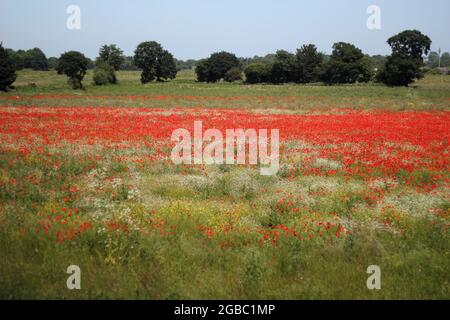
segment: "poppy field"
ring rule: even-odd
[[[59,76],[26,71],[19,75],[17,90],[0,95],[0,298],[129,299],[448,299],[450,284],[449,193],[450,83],[447,76],[429,76],[419,82],[416,88],[384,88],[373,84],[346,86],[259,85],[248,88],[239,84],[201,85],[183,74],[171,83],[142,85],[132,84],[138,73],[124,73],[115,89],[86,86],[85,92],[75,94],[61,89]],[[280,133],[280,168],[275,176],[262,176],[254,165],[175,165],[170,158],[172,148],[171,133],[178,128],[192,129],[195,121],[202,121],[204,129],[278,129]],[[78,265],[82,271],[82,290],[67,290],[68,265]],[[378,265],[382,273],[381,290],[369,290],[366,285],[367,267]],[[38,86],[29,86],[30,78]]]

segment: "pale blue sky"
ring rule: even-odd
[[[78,50],[92,58],[96,56],[101,45],[115,43],[131,56],[135,48],[141,41],[156,40],[180,59],[203,58],[216,51],[225,50],[233,52],[240,56],[264,55],[279,49],[293,50],[304,43],[315,43],[322,52],[330,52],[332,44],[339,41],[352,42],[368,54],[386,54],[390,52],[386,42],[388,37],[405,29],[418,29],[431,37],[434,51],[441,47],[443,51],[450,51],[450,0],[310,0],[306,1],[294,0],[123,0],[0,0],[0,39],[6,48],[21,49],[40,47],[49,56],[58,56],[66,50]],[[371,3],[381,7],[382,30],[369,31],[366,26],[367,15],[366,10]],[[71,3],[81,7],[81,30],[67,30],[66,25],[66,9]]]

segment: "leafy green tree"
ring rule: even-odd
[[[377,75],[377,80],[389,86],[407,86],[414,81],[423,77],[424,75],[422,68],[424,66],[423,57],[429,53],[431,46],[431,39],[427,36],[416,30],[406,30],[388,39],[388,43],[392,49],[392,55],[388,57],[385,66]]]
[[[124,63],[125,59],[124,54],[123,56],[123,51],[114,44],[110,44],[112,45],[104,45],[100,48],[99,55],[96,61],[98,63],[102,62],[107,64],[114,68],[114,70],[118,71],[123,63]]]
[[[198,64],[196,70],[197,76],[197,80],[203,82],[215,82],[223,79],[228,71],[233,68],[240,68],[240,61],[234,54],[223,51],[222,52],[214,53],[206,60]]]
[[[116,77],[114,68],[110,65],[104,62],[97,62],[94,72],[93,78],[94,84],[99,85],[113,84],[117,83],[117,79]]]
[[[158,43],[154,41],[150,41],[139,44],[135,51],[134,60],[135,65],[142,70],[141,79],[141,83],[144,84],[154,80],[156,77],[156,71],[158,58],[161,54],[163,50],[162,46]]]
[[[380,55],[373,55],[375,56],[370,56],[369,58],[373,67],[374,68],[378,70],[382,69],[386,62],[387,58],[386,56]]]
[[[25,68],[29,68],[34,70],[38,70],[47,71],[48,69],[48,64],[46,56],[41,49],[37,48],[33,48],[33,49],[26,51],[25,58],[24,66]]]
[[[297,49],[296,58],[296,71],[297,73],[295,81],[301,83],[308,83],[315,82],[319,81],[323,65],[324,55],[318,52],[316,46],[312,44],[307,45],[303,45],[300,49]]]
[[[26,68],[37,70],[41,70],[45,71],[49,69],[48,61],[44,53],[39,48],[35,48],[26,51],[20,50],[15,51],[11,49],[7,49],[9,54],[15,65],[16,70],[20,70]]]
[[[237,67],[234,67],[227,71],[224,77],[224,80],[227,82],[233,82],[242,80],[242,73],[241,69]]]
[[[2,43],[0,43],[0,90],[5,91],[9,88],[12,83],[16,80],[16,74],[14,62],[6,49],[4,49]]]
[[[200,60],[196,65],[195,70],[197,76],[197,80],[200,82],[208,82],[209,78],[209,68],[210,70],[209,63],[209,59],[202,59],[204,60]]]
[[[427,63],[426,63],[428,67],[432,68],[436,68],[439,67],[439,55],[438,53],[433,51],[434,52],[430,52],[428,56]]]
[[[160,81],[164,79],[171,79],[175,78],[177,70],[176,69],[176,65],[173,56],[158,43],[154,41],[140,43],[135,51],[135,54],[133,59],[136,66],[142,70],[141,79],[141,83],[145,84],[156,79]]]
[[[244,70],[246,81],[246,82],[252,84],[269,82],[270,81],[271,69],[271,64],[269,64],[258,62],[257,62],[249,64]]]
[[[439,67],[439,55],[438,53],[433,51],[429,53],[426,65],[431,68],[435,68]],[[450,54],[447,52],[441,53],[441,57],[440,66],[444,68],[446,67],[450,67]]]
[[[412,58],[399,55],[392,55],[388,57],[385,65],[381,72],[377,74],[376,80],[390,86],[407,86],[414,81],[415,78],[418,79],[423,77],[423,71],[417,66],[420,65],[420,61]]]
[[[441,67],[450,67],[450,53],[446,52],[441,55]]]
[[[69,78],[69,83],[73,89],[82,89],[83,87],[81,82],[85,76],[88,66],[88,59],[81,53],[77,51],[70,51],[64,53],[60,56],[58,65],[57,70],[59,74],[66,74]]]
[[[372,72],[368,58],[364,55],[360,49],[349,43],[340,42],[334,44],[332,54],[324,66],[324,70],[322,76],[322,80],[327,84],[350,83],[371,81],[370,80],[372,76]]]
[[[177,69],[175,60],[172,54],[167,51],[168,50],[163,50],[161,54],[158,58],[156,70],[156,75],[157,81],[161,81],[169,79],[175,79],[175,78],[177,74]]]
[[[278,50],[275,55],[272,65],[270,78],[270,82],[277,84],[285,83],[290,82],[294,82],[296,78],[296,60],[295,55],[284,50]]]
[[[26,51],[22,50],[16,50],[18,51],[11,50],[10,52],[10,56],[12,59],[15,65],[16,70],[22,70],[24,67],[25,69],[25,62],[27,54]]]
[[[415,58],[422,59],[423,55],[427,55],[430,50],[431,44],[431,39],[417,30],[406,30],[388,39],[387,43],[391,46],[393,54],[402,56]]]

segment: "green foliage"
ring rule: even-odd
[[[7,90],[10,85],[16,80],[16,75],[14,63],[7,51],[3,48],[2,44],[0,42],[0,90],[4,90],[3,91]]]
[[[158,61],[156,69],[156,76],[158,81],[160,81],[170,79],[175,79],[177,73],[177,69],[175,60],[172,54],[167,51],[168,50],[163,50],[158,60]]]
[[[446,52],[442,54],[441,59],[441,67],[450,67],[450,53]]]
[[[321,74],[324,57],[324,55],[318,52],[316,46],[312,44],[307,45],[303,45],[301,48],[297,50],[296,57],[296,70],[297,68],[296,82],[303,83],[307,83],[316,82],[320,80],[320,74]]]
[[[22,69],[27,68],[35,70],[39,70],[46,71],[49,67],[47,59],[44,53],[38,48],[34,48],[26,51],[22,50],[15,51],[9,48],[8,50],[17,70],[21,70]]]
[[[192,59],[184,60],[186,61],[175,59],[176,65],[176,67],[178,71],[185,70],[192,70],[198,62],[197,60]]]
[[[383,69],[376,75],[376,80],[390,86],[407,86],[412,83],[417,79],[423,78],[423,73],[420,67],[422,60],[414,59],[395,54],[388,57],[385,65]]]
[[[53,69],[56,70],[58,65],[58,58],[55,57],[51,57],[47,59],[48,63],[48,65],[49,69]]]
[[[125,57],[123,55],[123,51],[114,44],[110,44],[112,45],[104,45],[100,48],[99,55],[96,62],[98,63],[102,62],[107,64],[114,68],[114,70],[119,70],[121,66],[124,62],[125,61]]]
[[[423,34],[417,30],[406,30],[388,39],[387,43],[391,46],[393,54],[395,54],[406,57],[420,58],[424,55],[427,55],[430,50],[431,45],[431,41],[429,37]]]
[[[134,63],[133,57],[131,56],[125,56],[124,59],[124,61],[121,66],[120,69],[121,70],[133,71],[138,70],[137,66]]]
[[[429,37],[416,30],[406,30],[388,39],[388,43],[392,49],[392,55],[388,57],[384,68],[379,73],[377,76],[377,80],[382,82],[387,85],[392,86],[407,86],[414,81],[423,77],[423,73],[421,69],[424,65],[423,60],[423,56],[429,53],[431,45],[431,41]]]
[[[88,61],[86,57],[82,53],[75,51],[70,51],[62,54],[59,60],[57,69],[58,73],[67,75],[69,78],[69,83],[73,89],[79,89],[83,88],[81,81],[82,81],[86,73],[88,66]]]
[[[234,67],[227,71],[227,72],[224,77],[224,80],[228,82],[233,82],[242,80],[242,72],[240,68],[236,67]]]
[[[118,83],[117,82],[117,78],[116,77],[114,68],[108,64],[103,62],[98,62],[94,70],[93,79],[93,80],[96,85],[105,85],[109,83],[114,84]]]
[[[369,82],[372,76],[372,72],[368,58],[364,55],[360,49],[349,43],[340,42],[334,44],[332,54],[328,62],[324,66],[324,71],[322,75],[322,80],[327,84],[349,83],[362,82]]]
[[[429,53],[428,58],[426,65],[431,68],[435,68],[439,67],[439,55],[438,53],[433,51]]]
[[[387,58],[386,56],[380,55],[373,55],[375,56],[370,56],[371,65],[378,70],[382,69],[386,62]]]
[[[38,48],[33,48],[35,49],[28,50],[27,53],[27,59],[25,62],[25,68],[30,68],[34,70],[41,70],[45,71],[48,70],[48,64],[47,59],[44,53]]]
[[[290,82],[294,82],[296,78],[296,60],[295,55],[283,50],[276,51],[275,59],[272,65],[271,69],[270,82],[277,84],[285,83]]]
[[[225,78],[226,73],[233,68],[240,68],[240,63],[238,58],[234,54],[223,51],[222,52],[214,53],[206,60],[202,61],[197,65],[196,70],[197,76],[197,80],[201,82],[216,82]]]
[[[195,70],[197,76],[197,80],[200,82],[208,82],[209,72],[209,59],[203,59],[197,63]]]
[[[275,60],[275,54],[271,53],[264,56],[265,57],[255,56],[251,58],[239,58],[241,66],[245,69],[245,68],[251,64],[257,63],[268,64],[272,64]]]
[[[145,84],[156,79],[159,81],[175,78],[177,73],[175,61],[172,55],[158,43],[154,41],[140,43],[135,51],[134,60],[135,65],[142,70],[141,79],[141,83]]]
[[[244,71],[247,83],[252,84],[260,83],[269,82],[270,78],[271,69],[271,65],[258,62],[250,64],[246,67]]]

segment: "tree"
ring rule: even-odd
[[[79,89],[83,88],[81,81],[82,81],[86,73],[88,66],[88,60],[82,53],[75,51],[64,52],[60,57],[57,69],[58,73],[67,75],[69,78],[69,83],[73,89]]]
[[[427,66],[431,68],[435,68],[439,67],[439,55],[438,53],[433,51],[429,53],[427,62]]]
[[[441,67],[450,67],[450,53],[446,52],[442,54],[441,59]]]
[[[257,63],[252,63],[246,67],[244,71],[246,79],[246,82],[252,84],[260,83],[269,82],[270,78],[271,70],[271,66],[272,65],[259,62],[255,62]]]
[[[54,57],[51,57],[47,59],[48,61],[48,65],[49,69],[55,69],[56,71],[58,64],[58,58]]]
[[[374,55],[369,58],[371,61],[371,65],[377,70],[378,70],[382,69],[386,62],[387,58],[386,56],[380,55]]]
[[[418,66],[421,62],[415,59],[410,58],[399,55],[392,55],[388,57],[385,65],[381,72],[376,75],[376,80],[390,86],[407,86],[414,81],[415,78],[418,79],[423,77],[423,73]]]
[[[105,85],[109,83],[113,84],[117,83],[117,79],[116,77],[114,68],[110,65],[104,62],[97,62],[96,66],[94,70],[93,80],[95,85]]]
[[[237,67],[232,67],[234,68],[229,69],[226,74],[225,73],[224,80],[227,82],[233,82],[242,80],[242,73],[241,69]]]
[[[322,75],[322,80],[327,84],[347,83],[366,82],[370,80],[372,76],[372,72],[368,58],[364,55],[360,49],[349,43],[340,42],[333,45],[333,51],[328,61],[324,66],[324,71]]]
[[[431,44],[431,39],[417,30],[406,30],[388,39],[387,43],[391,46],[393,54],[402,56],[404,57],[423,58],[423,55],[427,55],[430,50]]]
[[[177,74],[177,69],[175,60],[172,54],[167,51],[168,50],[163,50],[161,54],[158,58],[156,70],[156,75],[157,81],[160,81],[170,79],[175,79],[175,78]]]
[[[315,45],[311,44],[307,45],[303,45],[300,49],[297,49],[296,58],[296,71],[297,73],[295,81],[301,83],[305,83],[316,82],[320,80],[320,76],[322,68],[324,58],[323,54],[319,53]]]
[[[209,76],[209,59],[202,59],[204,60],[200,60],[196,65],[195,70],[197,76],[197,80],[200,82],[208,82]]]
[[[428,67],[432,68],[436,68],[439,67],[439,55],[438,53],[433,51],[429,53],[427,63],[426,63]],[[441,56],[440,66],[444,68],[446,67],[450,67],[450,55],[448,52],[444,52]]]
[[[25,68],[25,64],[26,56],[27,56],[26,51],[22,50],[18,50],[16,51],[9,49],[9,54],[14,63],[16,70],[23,70],[21,69]]]
[[[214,53],[206,60],[201,62],[197,65],[196,71],[197,75],[197,80],[203,82],[215,82],[223,79],[228,71],[233,68],[240,68],[240,63],[238,58],[234,54],[223,51],[222,52]]]
[[[99,57],[97,59],[96,63],[102,62],[107,64],[114,68],[115,71],[119,70],[122,64],[124,63],[125,59],[124,54],[123,56],[123,51],[114,44],[110,44],[112,45],[103,45],[100,49],[99,53]]]
[[[47,59],[43,51],[38,48],[34,48],[32,49],[27,51],[26,50],[24,67],[29,68],[34,70],[38,70],[47,71],[48,69],[48,64]]]
[[[388,57],[384,67],[377,76],[377,80],[382,82],[387,85],[392,86],[407,86],[414,81],[423,77],[422,67],[424,66],[423,60],[423,56],[429,53],[431,46],[431,41],[429,37],[416,30],[406,30],[388,39],[388,43],[392,49],[392,54]]]
[[[284,50],[280,50],[276,52],[274,61],[271,68],[270,82],[277,84],[285,83],[290,82],[294,82],[296,78],[296,70],[295,72],[296,64],[296,60],[295,55]]]
[[[41,49],[38,48],[34,48],[26,51],[20,50],[15,51],[11,49],[7,49],[10,57],[15,65],[16,70],[20,70],[24,68],[30,68],[28,69],[47,71],[49,67],[47,58]]]
[[[177,73],[175,61],[172,55],[158,43],[154,41],[140,43],[135,51],[135,54],[133,59],[136,66],[142,70],[141,79],[141,83],[145,84],[156,79],[160,81],[164,79],[171,79],[175,78]]]
[[[12,83],[16,80],[16,75],[14,62],[10,56],[10,55],[6,49],[4,49],[2,43],[0,43],[0,90],[5,91],[9,88]]]

